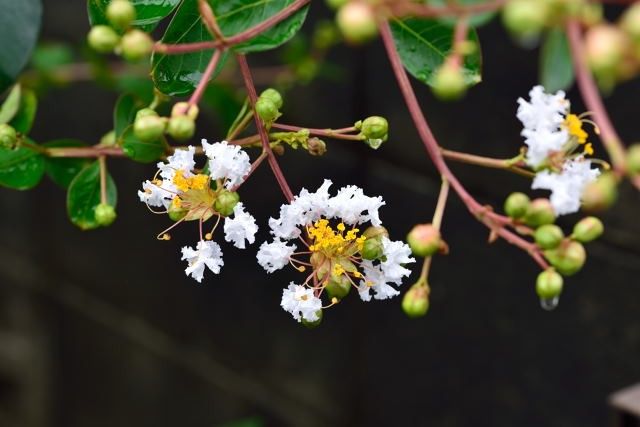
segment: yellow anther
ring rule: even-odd
[[[300,272],[303,272],[307,269],[303,266],[299,266],[298,268],[297,266],[297,270]]]
[[[592,143],[587,143],[584,148],[584,154],[587,155],[593,155],[594,153],[594,151]]]
[[[176,209],[179,209],[182,205],[182,199],[179,197],[177,196],[172,199],[172,201],[171,206]]]
[[[582,121],[576,114],[570,114],[565,117],[564,125],[568,131],[570,135],[575,136],[579,144],[585,144],[588,136],[587,132],[582,129]]]
[[[208,233],[206,234],[205,235],[205,239],[207,240],[211,240],[213,236],[212,233]]]
[[[342,222],[338,224],[336,228],[340,231],[344,231],[346,228],[344,224],[344,222],[343,224]]]
[[[333,269],[333,273],[334,275],[339,276],[345,273],[345,271],[346,271],[342,265],[338,264],[336,264]]]
[[[338,298],[334,297],[331,299],[331,303],[333,304],[337,304],[339,302]]]

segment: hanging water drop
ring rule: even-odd
[[[540,304],[543,309],[547,311],[551,311],[555,309],[558,305],[559,301],[559,296],[554,296],[556,297],[548,298],[540,298]]]

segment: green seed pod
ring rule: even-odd
[[[522,38],[527,39],[536,37],[544,28],[549,17],[549,7],[547,1],[535,0],[513,0],[506,3],[502,11],[502,19],[505,26],[512,34],[518,38]]]
[[[371,260],[375,260],[380,259],[383,255],[383,251],[382,236],[377,236],[372,238],[367,238],[364,242],[362,250],[360,252],[363,259]]]
[[[152,52],[154,43],[152,38],[146,33],[137,29],[132,29],[122,36],[120,45],[123,57],[127,60],[133,62],[138,61],[148,56]]]
[[[94,213],[96,222],[101,226],[108,226],[112,224],[115,220],[117,216],[115,209],[112,205],[101,203],[95,207]]]
[[[218,195],[214,203],[214,209],[220,214],[225,217],[231,215],[240,198],[238,192],[231,192],[226,190],[222,190]]]
[[[171,118],[168,123],[167,129],[167,133],[173,138],[178,141],[185,141],[191,138],[195,133],[195,129],[196,129],[194,120],[189,117],[185,115],[179,115]]]
[[[614,204],[618,197],[617,182],[615,175],[611,172],[603,172],[597,179],[586,186],[582,196],[582,207],[586,210],[592,212],[600,212],[608,209]]]
[[[442,100],[455,100],[460,98],[465,94],[467,87],[461,68],[456,65],[445,63],[436,71],[433,79],[432,90],[437,97]]]
[[[531,202],[529,197],[525,194],[520,192],[514,192],[509,195],[505,201],[504,206],[504,210],[506,214],[510,217],[514,219],[519,219],[523,217],[527,212],[529,208]]]
[[[118,35],[111,27],[104,25],[97,25],[92,27],[88,34],[87,39],[89,46],[96,51],[102,53],[112,53],[120,41],[120,37]]]
[[[426,257],[434,255],[440,248],[442,241],[440,231],[431,224],[419,224],[414,226],[407,236],[407,241],[414,255],[422,257]]]
[[[604,226],[602,222],[596,217],[591,216],[581,219],[574,227],[572,237],[576,240],[582,243],[587,243],[592,241],[598,238],[603,234],[604,230]]]
[[[586,260],[586,252],[583,245],[581,243],[574,241],[564,241],[559,247],[554,249],[545,251],[544,254],[547,259],[562,275],[569,276],[578,272],[583,266]]]
[[[536,281],[536,294],[543,300],[549,300],[557,297],[561,294],[563,287],[563,279],[561,275],[556,272],[553,268],[544,271],[539,274]]]
[[[182,219],[187,215],[188,211],[186,209],[174,207],[172,203],[168,209],[168,215],[171,220],[175,222],[176,222]]]
[[[16,146],[18,139],[17,133],[13,127],[7,124],[0,124],[0,148],[7,149],[12,149]]]
[[[166,127],[166,120],[156,115],[144,115],[141,117],[137,117],[134,123],[133,130],[135,137],[144,142],[153,142],[162,137]]]
[[[554,224],[545,224],[536,229],[534,236],[535,241],[539,247],[546,250],[551,249],[558,247],[564,238],[564,234],[561,228]]]
[[[402,301],[402,308],[406,315],[411,318],[417,318],[426,315],[429,308],[429,288],[426,282],[418,282],[411,286],[411,288],[404,294]]]
[[[268,88],[261,93],[259,98],[266,99],[268,99],[273,102],[277,109],[278,109],[282,108],[283,104],[283,99],[280,93],[276,90],[272,88]]]
[[[352,284],[348,277],[343,274],[338,276],[332,274],[327,283],[325,288],[330,298],[336,298],[340,300],[347,296],[351,289]]]
[[[628,148],[627,155],[627,159],[626,163],[628,172],[631,176],[640,175],[640,144],[633,144]]]
[[[533,227],[538,227],[547,224],[552,224],[556,218],[554,210],[549,200],[544,198],[539,198],[532,201],[529,206],[525,215],[524,220],[525,223]]]
[[[278,118],[280,113],[276,105],[272,100],[265,98],[259,98],[255,105],[255,110],[259,117],[265,122],[271,122]]]
[[[377,35],[378,29],[374,13],[370,5],[365,2],[348,2],[338,10],[336,17],[336,23],[346,41],[353,44],[362,44],[371,40]]]
[[[309,321],[303,318],[302,319],[301,323],[306,327],[309,329],[313,329],[317,327],[321,324],[323,316],[323,310],[318,310],[316,313],[318,317],[318,319],[314,321]]]
[[[110,24],[115,28],[124,29],[128,28],[135,19],[136,15],[136,10],[132,3],[128,0],[112,0],[106,8],[106,16]]]
[[[185,115],[195,121],[199,114],[199,107],[196,105],[191,105],[187,102],[179,102],[174,105],[172,109],[171,117],[182,116],[180,115]]]
[[[389,130],[388,121],[384,117],[378,116],[371,116],[362,121],[361,123],[359,122],[355,125],[360,129],[362,134],[368,139],[381,139],[386,141],[388,137],[388,128]]]

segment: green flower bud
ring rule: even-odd
[[[598,238],[603,234],[604,230],[604,226],[602,222],[596,217],[591,216],[581,219],[574,227],[572,237],[576,240],[582,243],[587,243],[594,240]]]
[[[539,274],[536,281],[536,292],[542,300],[548,300],[556,298],[561,294],[563,287],[563,279],[561,275],[556,272],[553,268],[544,271]]]
[[[117,216],[115,209],[112,205],[101,203],[95,207],[94,213],[96,222],[101,226],[108,226],[112,224],[115,220]]]
[[[606,24],[600,24],[589,29],[585,36],[585,52],[588,63],[590,67],[596,74],[607,76],[615,72],[617,66],[623,58],[625,47],[628,43],[624,33],[614,25]]]
[[[320,50],[324,50],[329,48],[335,44],[339,41],[340,37],[338,30],[333,22],[325,20],[320,22],[316,24],[312,38],[312,43],[313,47]]]
[[[617,180],[615,176],[612,172],[603,172],[597,179],[586,186],[582,196],[582,205],[585,210],[592,212],[598,212],[606,210],[612,206],[617,199],[618,194],[617,185]]]
[[[185,115],[195,121],[198,116],[199,112],[199,107],[196,105],[191,105],[187,102],[178,102],[172,107],[171,117],[173,117]]]
[[[168,123],[167,129],[167,133],[173,138],[178,141],[185,141],[189,139],[194,136],[195,130],[195,124],[194,120],[189,117],[185,115],[179,115],[171,118]]]
[[[508,30],[518,38],[532,38],[537,36],[543,29],[549,17],[549,7],[547,1],[535,0],[514,0],[506,3],[502,11],[502,17],[503,23]]]
[[[280,113],[275,103],[271,99],[263,98],[259,98],[255,105],[255,110],[259,117],[265,122],[272,122],[279,117]]]
[[[310,329],[313,329],[317,327],[321,324],[323,316],[323,310],[318,310],[316,313],[318,317],[318,319],[314,321],[309,321],[303,318],[302,319],[301,323],[306,327]]]
[[[360,129],[362,135],[369,139],[382,139],[386,141],[388,137],[388,121],[384,117],[378,116],[372,116],[367,118],[361,122],[356,122],[356,128]]]
[[[365,2],[357,1],[347,3],[338,10],[336,17],[336,23],[346,41],[353,44],[361,44],[369,41],[377,35],[378,29],[373,11],[370,5]]]
[[[383,255],[383,251],[382,236],[377,236],[372,238],[368,238],[364,241],[362,250],[360,252],[363,259],[371,260],[375,260],[380,259]]]
[[[267,99],[268,99],[273,102],[277,109],[278,109],[282,108],[283,104],[283,99],[280,93],[276,90],[272,88],[269,88],[265,90],[260,94],[260,98]]]
[[[130,26],[135,19],[136,15],[136,10],[132,3],[128,0],[112,0],[106,8],[106,16],[111,25],[115,27],[115,28],[124,29]]]
[[[582,268],[586,260],[586,252],[583,245],[581,243],[574,241],[564,241],[559,247],[554,249],[545,251],[544,254],[548,261],[563,275],[568,276],[575,274]]]
[[[92,27],[87,36],[88,43],[91,48],[101,53],[112,53],[120,41],[120,37],[118,35],[111,27],[104,25],[97,25]]]
[[[330,9],[336,10],[340,8],[345,5],[348,1],[349,0],[325,0],[325,1],[327,5]]]
[[[411,286],[411,288],[404,294],[402,302],[402,308],[406,315],[411,318],[417,318],[426,315],[429,308],[429,286],[424,282],[420,282],[420,281]]]
[[[133,129],[134,135],[140,140],[144,142],[153,142],[162,137],[166,127],[166,119],[160,117],[156,115],[142,115],[141,117],[137,117],[134,122]]]
[[[434,255],[440,249],[442,241],[440,231],[431,224],[419,224],[414,226],[407,236],[407,241],[414,255],[422,257],[426,257]]]
[[[154,110],[150,108],[145,108],[138,110],[136,114],[136,119],[147,116],[151,116],[158,117],[158,113]]]
[[[554,224],[545,224],[536,229],[534,236],[535,241],[541,249],[553,249],[559,246],[564,238],[564,234],[561,228]]]
[[[112,130],[103,135],[100,140],[100,145],[107,146],[111,146],[116,145],[117,142],[115,132],[116,131]]]
[[[532,201],[529,206],[525,215],[524,220],[525,223],[533,227],[538,227],[547,224],[552,224],[555,220],[556,216],[553,208],[549,200],[544,198],[539,198]]]
[[[231,192],[226,190],[222,190],[218,195],[214,203],[214,209],[220,214],[225,217],[231,215],[240,198],[238,192]]]
[[[366,237],[368,239],[370,239],[383,236],[388,238],[389,236],[388,230],[385,227],[381,226],[370,226],[364,231],[362,235]]]
[[[18,139],[17,133],[13,127],[7,124],[0,124],[0,148],[8,149],[12,149],[16,146]]]
[[[640,3],[635,3],[627,8],[621,19],[620,24],[622,30],[635,39],[640,39]]]
[[[632,176],[636,175],[640,175],[640,144],[634,144],[628,147],[626,164],[628,173]]]
[[[347,296],[350,291],[352,284],[348,277],[343,274],[338,276],[332,274],[328,281],[325,288],[330,298],[337,298],[340,300]]]
[[[505,201],[504,206],[504,210],[506,214],[510,217],[514,219],[518,219],[523,217],[527,212],[529,208],[531,202],[529,197],[525,194],[520,192],[514,192],[509,195]]]
[[[311,155],[316,156],[321,156],[325,154],[327,150],[326,147],[326,143],[322,140],[316,137],[308,138],[307,145],[307,150]]]
[[[172,204],[171,204],[168,209],[168,215],[171,220],[176,222],[182,219],[187,215],[188,211],[185,209],[176,207]]]
[[[137,29],[132,29],[123,35],[120,45],[122,53],[122,55],[126,60],[134,62],[142,59],[149,55],[152,52],[154,43],[152,38],[145,32]]]
[[[456,65],[445,63],[438,69],[436,71],[433,78],[433,82],[431,87],[433,92],[439,99],[446,100],[453,100],[458,99],[465,94],[467,87],[465,80],[460,67]]]

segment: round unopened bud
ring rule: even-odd
[[[265,90],[260,94],[260,98],[268,99],[272,101],[276,107],[278,109],[282,108],[283,104],[283,99],[280,93],[276,90],[272,88],[268,88]]]
[[[363,246],[361,251],[360,251],[362,258],[369,260],[376,260],[381,258],[384,254],[384,248],[382,242],[382,236],[375,236],[377,237],[368,238],[364,241]]]
[[[240,199],[238,192],[231,192],[226,190],[222,190],[218,195],[214,203],[214,207],[217,212],[223,216],[228,216],[232,214],[235,207]]]
[[[556,272],[553,268],[544,271],[539,274],[536,281],[536,292],[539,297],[544,300],[549,300],[557,297],[561,294],[563,287],[563,279],[561,275]]]
[[[137,61],[142,59],[149,55],[152,51],[154,42],[150,36],[143,31],[136,29],[132,29],[122,36],[120,45],[123,57],[130,61]]]
[[[143,108],[139,110],[138,110],[136,114],[136,119],[147,116],[151,116],[158,117],[158,113],[154,110],[150,108]]]
[[[628,147],[626,164],[628,173],[633,176],[636,175],[640,175],[640,144],[634,144]]]
[[[321,156],[325,154],[327,150],[326,147],[326,143],[322,140],[316,137],[310,137],[307,142],[307,150],[311,155],[316,156]]]
[[[95,207],[94,213],[96,222],[101,226],[108,226],[112,224],[115,220],[117,216],[115,209],[112,205],[101,203]]]
[[[556,215],[552,206],[549,200],[545,198],[539,198],[532,201],[529,206],[525,215],[524,220],[525,223],[533,227],[538,227],[547,224],[552,224],[555,220]]]
[[[435,72],[433,79],[432,88],[433,93],[440,99],[445,100],[453,100],[458,99],[465,94],[467,87],[461,67],[455,64],[445,63]]]
[[[564,234],[561,228],[554,224],[545,224],[536,229],[534,236],[535,241],[541,249],[553,249],[559,246],[564,238]]]
[[[519,38],[531,38],[537,36],[543,29],[549,17],[549,8],[546,1],[536,0],[514,0],[506,3],[502,11],[502,19],[505,26],[512,34]]]
[[[97,25],[92,27],[88,34],[87,39],[89,46],[96,51],[102,53],[110,53],[114,50],[120,41],[120,37],[111,27],[104,25]]]
[[[346,41],[353,44],[361,44],[369,41],[377,35],[378,30],[374,13],[371,6],[366,1],[350,1],[340,8],[336,16],[336,23]]]
[[[140,140],[144,142],[153,142],[158,140],[164,133],[166,126],[166,120],[156,115],[143,115],[135,119],[133,129],[134,135]]]
[[[255,105],[255,110],[259,117],[265,122],[271,122],[278,118],[279,114],[278,108],[274,102],[270,99],[266,98],[259,98]]]
[[[640,39],[640,3],[636,3],[628,7],[622,17],[620,23],[622,30],[635,39]]]
[[[509,195],[505,201],[504,206],[505,213],[510,217],[514,219],[518,219],[523,217],[527,212],[529,208],[531,202],[529,197],[525,194],[520,192],[514,192]]]
[[[190,139],[194,134],[196,129],[194,120],[189,117],[185,115],[179,115],[171,118],[168,123],[167,129],[167,133],[173,138],[178,141],[184,141]]]
[[[7,124],[0,124],[0,148],[5,148],[12,149],[16,146],[18,138],[17,137],[17,133],[13,127]]]
[[[360,122],[356,124],[359,129],[364,136],[369,139],[381,139],[386,140],[388,137],[388,128],[389,130],[388,121],[384,117],[378,116],[371,116]]]
[[[105,146],[111,146],[116,145],[117,141],[116,137],[115,132],[116,131],[112,130],[103,135],[100,139],[100,145]]]
[[[317,327],[321,324],[323,316],[323,310],[318,310],[316,313],[318,319],[314,321],[310,321],[305,319],[306,318],[302,318],[301,323],[306,327],[310,329],[313,329]]]
[[[168,209],[168,215],[171,220],[176,222],[181,220],[187,215],[188,211],[185,209],[178,207],[177,207],[172,204],[171,204]]]
[[[136,10],[132,3],[128,0],[112,0],[106,8],[106,16],[111,25],[117,28],[122,29],[129,27],[136,17]]]
[[[336,10],[341,7],[345,5],[348,1],[349,0],[325,0],[326,3],[328,7],[334,10]]]
[[[604,13],[602,4],[596,3],[588,3],[579,5],[579,10],[576,12],[581,22],[587,27],[591,27],[599,23],[603,20],[603,15]]]
[[[574,227],[572,237],[576,240],[582,243],[587,243],[594,240],[598,238],[603,234],[604,230],[604,226],[602,222],[598,218],[591,216],[581,219]]]
[[[557,248],[545,251],[544,254],[548,261],[563,275],[568,276],[575,274],[582,268],[586,260],[586,252],[583,245],[576,241],[566,240]]]
[[[343,274],[338,276],[332,274],[328,281],[325,288],[330,298],[334,298],[342,299],[347,296],[350,291],[352,285],[350,279]]]
[[[171,116],[174,117],[178,116],[185,115],[193,120],[197,119],[199,112],[199,107],[196,105],[191,105],[187,102],[177,102],[172,108]]]
[[[385,227],[381,226],[369,226],[363,233],[363,237],[364,235],[367,239],[371,239],[377,237],[383,237],[383,236],[388,238],[389,236],[388,230]]]
[[[402,302],[402,308],[406,315],[411,318],[417,318],[426,315],[429,308],[429,288],[426,282],[419,282],[411,286],[412,287],[404,294]]]
[[[407,241],[414,255],[424,257],[433,256],[440,248],[442,240],[440,231],[431,224],[419,224],[414,226],[407,236]]]
[[[598,212],[606,210],[614,204],[618,197],[617,182],[615,175],[611,172],[604,172],[594,181],[589,183],[585,188],[582,195],[582,205],[585,210],[592,212]]]
[[[627,40],[624,34],[620,29],[613,25],[607,24],[600,24],[589,29],[585,36],[585,51],[587,60],[590,67],[596,74],[602,74],[606,75],[615,71],[617,66],[623,57]]]

